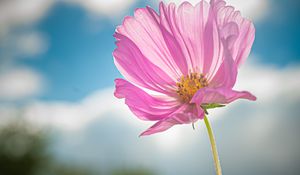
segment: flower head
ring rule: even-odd
[[[172,3],[167,5],[161,2],[159,6],[159,14],[149,7],[136,9],[133,17],[125,17],[122,25],[118,26],[114,35],[117,47],[113,53],[115,64],[126,80],[120,79],[115,80],[116,87],[115,94],[116,98],[125,98],[125,102],[133,113],[142,120],[157,121],[154,125],[140,135],[148,135],[164,131],[177,124],[188,124],[204,118],[205,112],[205,106],[213,104],[227,104],[237,99],[242,98],[250,100],[257,99],[247,91],[236,91],[232,89],[236,81],[238,67],[245,61],[249,54],[254,40],[255,30],[252,22],[242,17],[240,13],[231,6],[227,6],[223,0],[213,0],[209,3],[203,0],[194,6],[187,2],[182,3],[179,7]]]

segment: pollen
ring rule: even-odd
[[[206,87],[208,84],[207,80],[203,74],[195,73],[190,73],[190,74],[186,76],[182,76],[177,84],[178,89],[176,91],[179,97],[182,102],[189,102],[197,91],[201,88]]]

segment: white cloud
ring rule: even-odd
[[[45,38],[41,33],[35,32],[29,32],[31,33],[26,33],[19,36],[16,40],[16,49],[19,50],[20,54],[27,56],[31,56],[39,54],[45,52],[47,48],[47,42]]]
[[[7,61],[7,63],[14,64],[15,59],[18,58],[33,58],[33,57],[45,52],[48,48],[48,43],[46,38],[42,33],[34,31],[29,31],[31,32],[19,32],[7,34],[6,36],[2,36],[2,38],[0,38],[0,48],[2,52],[1,51],[0,57],[2,57],[1,63]],[[7,60],[4,59],[6,58]]]
[[[7,1],[0,1],[0,38],[8,34],[12,28],[26,25],[29,26],[38,21],[46,15],[49,10],[55,3],[60,2],[64,2],[68,4],[72,4],[81,6],[91,14],[95,16],[103,15],[112,19],[114,19],[119,16],[124,14],[137,0],[41,0],[28,0],[24,1],[20,0],[11,0]]]
[[[55,1],[51,0],[42,0],[44,1],[36,0],[28,0],[24,1],[20,0],[11,0],[7,1],[1,1],[0,4],[0,37],[8,33],[12,26],[13,27],[17,27],[20,25],[29,25],[37,21],[43,17],[49,9],[53,3]]]
[[[24,68],[17,68],[3,72],[0,75],[0,101],[11,101],[23,99],[29,97],[31,97],[40,93],[42,89],[43,85],[43,80],[39,73],[33,71],[33,70],[26,68],[22,67]]]
[[[291,65],[287,67],[280,68],[273,66],[266,66],[253,62],[250,57],[248,62],[239,70],[238,81],[236,84],[236,89],[247,89],[255,94],[258,98],[258,102],[266,105],[278,98],[283,98],[286,100],[291,100],[293,101],[300,98],[300,93],[295,93],[300,87],[300,82],[295,80],[295,77],[300,77],[300,65]]]
[[[243,0],[227,0],[226,2],[230,5],[234,6],[237,10],[241,11],[242,15],[248,18],[252,19],[256,21],[263,19],[268,13],[271,7],[269,3],[269,0],[251,0],[247,1]]]
[[[266,16],[270,7],[269,2],[269,0],[251,0],[247,1],[243,0],[224,0],[226,1],[228,5],[230,5],[234,6],[237,10],[241,11],[242,15],[246,17],[256,21],[260,20]],[[173,2],[177,4],[179,4],[187,0],[162,0],[165,2]],[[193,4],[193,5],[197,4],[200,0],[189,0],[187,1]],[[155,1],[158,2],[160,1]],[[208,1],[210,0],[206,0]]]
[[[65,0],[66,2],[74,4],[80,5],[90,12],[95,15],[104,15],[110,18],[113,18],[117,16],[121,15],[128,10],[128,8],[136,2],[136,0]]]
[[[56,128],[60,130],[73,132],[80,131],[95,120],[105,116],[109,113],[112,113],[114,115],[119,116],[126,121],[126,125],[131,125],[142,130],[147,128],[150,124],[147,122],[142,122],[136,119],[127,107],[122,100],[116,99],[113,95],[114,89],[110,88],[108,89],[100,90],[90,95],[78,102],[53,101],[49,102],[39,101],[32,101],[27,104],[20,109],[13,106],[0,108],[0,113],[2,117],[9,118],[10,114],[13,120],[14,114],[18,113],[15,111],[21,110],[22,112],[23,118],[39,126],[48,126]],[[11,78],[12,76],[7,76],[7,78]],[[16,80],[16,84],[17,83],[21,82]]]
[[[118,114],[126,117],[130,115],[129,110],[123,104],[121,101],[114,98],[112,89],[107,89],[105,90],[101,90],[92,94],[84,99],[80,103],[62,102],[58,101],[56,102],[46,102],[36,101],[31,103],[23,109],[24,113],[24,117],[28,120],[39,125],[46,126],[50,126],[61,129],[65,131],[77,131],[82,129],[91,122],[109,112],[114,111]]]

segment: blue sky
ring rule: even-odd
[[[38,127],[54,129],[57,137],[53,147],[56,156],[63,160],[76,162],[81,164],[106,167],[107,166],[133,166],[150,168],[163,175],[186,174],[212,174],[213,169],[207,136],[202,121],[198,122],[195,131],[188,125],[175,127],[164,133],[144,138],[138,138],[139,134],[152,124],[140,121],[128,110],[124,102],[113,97],[114,79],[121,76],[113,63],[112,52],[115,48],[113,34],[116,26],[121,23],[124,15],[132,15],[133,9],[149,5],[157,8],[157,1],[120,0],[100,1],[96,5],[84,0],[71,1],[31,0],[26,2],[27,6],[11,0],[6,7],[0,2],[0,59],[0,123],[12,118],[21,116]],[[299,126],[300,83],[297,79],[300,75],[300,22],[300,4],[298,0],[253,0],[249,1],[235,0],[227,0],[242,8],[242,13],[253,19],[256,29],[256,37],[250,57],[240,69],[236,90],[248,90],[258,97],[258,102],[238,101],[225,108],[210,112],[210,116],[215,132],[225,174],[281,174],[297,174],[299,170],[300,153]]]
[[[280,67],[285,66],[288,64],[297,63],[300,61],[300,47],[299,43],[300,35],[299,31],[300,29],[299,17],[300,17],[299,9],[300,5],[299,1],[293,0],[282,1],[272,0],[271,8],[268,16],[266,19],[256,23],[256,27],[257,31],[256,36],[256,40],[253,49],[253,53],[260,55],[263,62],[267,64],[275,64]]]
[[[118,72],[113,63],[112,54],[111,54],[114,48],[114,40],[112,36],[113,35],[115,26],[107,19],[103,18],[97,19],[90,19],[87,12],[83,9],[75,6],[71,6],[64,4],[57,4],[51,9],[49,13],[36,27],[36,28],[41,31],[49,38],[50,44],[49,50],[37,59],[34,59],[25,63],[35,68],[44,74],[49,82],[50,86],[48,90],[41,98],[48,100],[78,100],[97,89],[114,85],[113,84],[113,78],[119,76]],[[100,29],[96,31],[90,31],[89,27],[95,27]]]

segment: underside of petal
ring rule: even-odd
[[[208,88],[203,88],[199,90],[198,91],[194,96],[191,101],[191,103],[196,103],[197,105],[206,104],[210,104],[214,103],[221,104],[227,104],[232,102],[238,99],[247,99],[253,101],[257,100],[256,99],[256,97],[250,93],[246,91],[237,91],[227,88],[210,88],[206,87]]]
[[[185,106],[184,106],[178,111],[170,115],[170,116],[159,121],[152,126],[141,134],[140,136],[144,136],[153,134],[165,131],[172,127],[172,126],[182,124],[188,124],[196,122],[198,119],[203,118],[204,114],[204,112],[201,108],[197,109],[196,106],[191,107]]]
[[[133,113],[139,118],[143,120],[160,120],[168,116],[178,109],[179,104],[176,100],[169,97],[164,97],[166,98],[160,97],[155,97],[150,95],[141,89],[137,87],[125,80],[121,79],[116,79],[115,81],[116,89],[114,95],[118,98],[125,98],[125,102]]]

